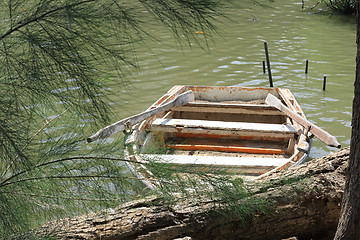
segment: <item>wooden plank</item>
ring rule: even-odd
[[[296,143],[294,138],[290,138],[288,143],[287,152],[288,153],[293,153],[294,151],[295,145]]]
[[[208,121],[206,120],[178,119],[155,119],[150,128],[152,130],[156,130],[161,131],[161,129],[172,128],[177,128],[178,132],[183,130],[180,128],[188,128],[186,129],[192,128],[220,130],[233,131],[263,132],[264,133],[287,133],[294,134],[298,132],[290,125],[257,123],[239,122]]]
[[[239,167],[237,168],[248,167],[255,167],[259,166],[266,167],[276,167],[281,166],[287,163],[291,159],[287,158],[263,158],[241,157],[235,157],[213,156],[207,156],[185,155],[177,155],[155,154],[140,154],[141,158],[146,161],[158,161],[164,163],[177,164],[184,165],[182,164],[191,165],[205,165],[224,166]]]
[[[245,140],[250,140],[255,141],[253,140],[262,141],[267,141],[284,142],[289,140],[289,137],[279,136],[278,137],[272,136],[262,136],[261,133],[256,133],[244,135],[237,135],[233,134],[229,135],[229,132],[226,132],[226,135],[209,134],[197,133],[190,133],[176,132],[174,136],[174,137],[179,138],[196,138],[213,139],[217,139],[219,140],[224,139]],[[275,134],[271,134],[269,135],[273,135]],[[291,138],[293,135],[292,133]]]
[[[194,128],[181,127],[163,126],[151,126],[149,129],[156,132],[162,132],[180,134],[178,133],[185,134],[195,134],[203,137],[207,135],[217,135],[225,137],[234,138],[263,139],[261,138],[268,139],[278,139],[276,138],[286,139],[293,138],[295,133],[283,132],[265,132],[247,131],[243,131],[221,130],[216,129]]]
[[[209,145],[205,144],[167,144],[166,147],[178,150],[197,151],[209,151],[230,152],[244,153],[261,154],[276,154],[278,155],[287,153],[285,152],[287,151],[281,149],[259,148],[252,147],[234,146]]]
[[[296,112],[304,118],[306,118],[304,113],[299,104],[296,100],[292,93],[291,93],[289,89],[279,89],[281,88],[277,89],[278,93],[285,102],[287,106],[288,107],[295,112]]]
[[[130,129],[134,125],[159,113],[171,109],[172,107],[182,105],[194,100],[194,94],[192,91],[188,91],[178,96],[178,97],[171,101],[155,108],[145,112],[126,118],[99,130],[99,131],[87,139],[88,143],[94,141],[100,138],[105,138],[110,136],[118,132],[125,130],[126,126],[129,125]]]
[[[168,118],[179,119],[188,119],[207,120],[212,121],[235,122],[242,122],[257,123],[282,124],[286,122],[287,116],[285,115],[270,115],[260,114],[230,113],[222,112],[224,113],[218,112],[203,112],[181,111],[170,111],[174,114]]]
[[[276,90],[280,96],[283,100],[284,101],[288,108],[297,113],[306,119],[305,115],[300,106],[293,95],[290,91],[289,89],[282,89],[280,88]],[[300,129],[304,132],[304,127],[295,121],[293,121],[293,124],[294,128],[299,129]]]
[[[233,104],[213,102],[205,103],[191,102],[185,105],[172,108],[172,111],[179,111],[194,112],[217,113],[245,114],[268,115],[285,115],[280,112],[275,108],[271,106],[267,105],[262,105],[240,104]]]
[[[266,101],[268,104],[273,106],[284,112],[287,115],[295,121],[307,128],[310,128],[310,132],[314,134],[316,136],[322,141],[328,145],[331,146],[339,148],[341,147],[340,143],[338,143],[337,139],[333,136],[314,124],[310,122],[298,114],[287,107],[283,104],[282,104],[280,100],[271,94],[268,94]]]

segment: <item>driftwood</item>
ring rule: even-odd
[[[137,239],[141,240],[150,239],[215,239],[281,239],[296,236],[300,239],[332,239],[335,232],[340,211],[340,206],[345,180],[344,174],[349,156],[349,147],[319,159],[315,159],[298,167],[290,169],[285,173],[281,172],[270,175],[261,180],[261,184],[253,187],[257,197],[261,197],[274,204],[273,212],[265,213],[258,213],[245,221],[235,216],[219,217],[218,213],[220,206],[210,202],[180,204],[169,206],[154,203],[159,199],[155,197],[127,203],[115,209],[105,211],[101,213],[94,213],[70,219],[65,219],[47,224],[36,231],[40,234],[51,234],[62,239],[95,239],[108,240],[113,239],[122,240]]]

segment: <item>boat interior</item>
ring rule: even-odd
[[[233,103],[199,103],[195,102],[182,106],[176,107],[162,117],[155,120],[150,127],[150,132],[161,133],[160,139],[163,139],[164,143],[169,149],[169,151],[182,150],[188,150],[188,154],[200,154],[195,151],[208,151],[234,153],[267,154],[288,155],[293,153],[290,142],[294,137],[297,132],[290,124],[287,124],[287,117],[279,113],[277,109],[267,105],[257,105]]]
[[[289,118],[273,107],[266,104],[263,98],[250,101],[208,101],[201,99],[182,106],[175,107],[155,119],[148,127],[148,133],[141,149],[141,154],[153,154],[162,155],[162,160],[166,159],[174,164],[188,164],[230,166],[235,172],[238,167],[242,173],[258,175],[282,165],[289,161],[290,156],[294,154],[294,148],[298,133],[291,123]]]
[[[243,175],[248,179],[256,179],[267,173],[292,166],[302,162],[307,156],[307,151],[302,151],[299,147],[304,136],[303,127],[294,122],[286,115],[274,107],[266,104],[265,100],[269,93],[278,98],[286,105],[294,111],[303,116],[303,112],[294,97],[288,89],[272,88],[221,87],[175,86],[149,108],[149,110],[170,101],[180,94],[189,90],[194,91],[194,100],[172,108],[146,120],[134,127],[135,131],[127,138],[127,155],[133,156],[136,161],[161,161],[175,166],[183,166],[201,170],[216,169]]]

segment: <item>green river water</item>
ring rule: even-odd
[[[160,42],[149,39],[145,41],[146,46],[137,47],[137,58],[140,69],[139,73],[129,78],[130,86],[126,89],[117,89],[121,94],[112,99],[116,117],[114,121],[143,111],[174,85],[182,84],[197,85],[216,85],[225,86],[229,85],[248,86],[269,86],[267,74],[263,74],[262,63],[265,59],[264,50],[264,41],[268,42],[274,86],[290,89],[302,107],[308,119],[337,137],[342,146],[347,146],[350,142],[353,85],[355,77],[355,65],[356,45],[355,41],[356,29],[354,17],[334,16],[320,14],[306,6],[302,9],[300,0],[276,0],[268,3],[268,7],[253,5],[249,8],[234,8],[226,10],[228,19],[222,19],[218,25],[222,35],[213,36],[209,42],[209,48],[205,51],[195,44],[191,47],[185,44],[180,45],[176,42],[170,32],[158,26],[152,26],[150,31]],[[337,149],[327,146],[315,138],[310,156],[314,158],[322,156]],[[327,78],[326,92],[322,90],[323,78],[325,74]],[[309,60],[309,73],[305,75],[305,60]],[[197,37],[201,40],[205,37],[203,33],[198,33]],[[194,33],[200,30],[194,28]]]

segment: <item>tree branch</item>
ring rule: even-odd
[[[0,35],[0,40],[2,40],[7,37],[7,36],[32,23],[40,20],[51,14],[52,14],[64,9],[74,7],[83,4],[97,1],[95,0],[86,0],[84,1],[59,7],[48,11],[36,17],[23,22],[17,23],[19,24],[15,27],[10,29],[5,33],[1,36]]]
[[[67,112],[69,108],[68,108],[65,110],[60,114],[56,116],[48,121],[46,121],[44,125],[39,129],[38,130],[28,141],[25,145],[25,146],[22,147],[21,151],[24,151],[25,149],[38,134],[47,126],[48,126],[51,122],[60,117]],[[12,166],[15,162],[16,158],[17,160],[19,155],[17,155],[13,161],[9,164],[3,174],[5,176],[8,172]],[[3,181],[0,183],[0,187],[2,185]]]
[[[126,159],[118,158],[101,157],[83,156],[76,156],[74,157],[64,158],[51,161],[36,165],[30,168],[19,172],[5,179],[0,182],[0,187],[1,187],[14,183],[19,182],[20,180],[8,183],[7,182],[14,178],[18,177],[23,174],[27,173],[35,169],[49,165],[67,161],[76,160],[107,160],[114,161],[129,162],[138,164],[142,164],[138,162]],[[52,177],[48,177],[46,178],[50,178]],[[90,179],[90,174],[89,177]]]
[[[79,175],[63,176],[48,176],[38,177],[26,178],[10,182],[5,183],[0,186],[3,187],[8,185],[15,184],[23,182],[40,180],[51,179],[63,179],[68,180],[81,179],[100,178],[116,179],[120,179],[124,178],[120,176],[102,175],[94,175],[87,174],[83,175]]]
[[[100,199],[83,198],[73,197],[65,197],[62,195],[50,195],[38,194],[30,193],[16,192],[10,191],[12,192],[4,191],[0,191],[0,193],[4,193],[9,194],[23,196],[37,197],[55,199],[63,199],[67,200],[86,201],[98,201],[96,202],[105,201],[103,202],[110,201],[123,201],[123,198],[116,198],[110,199],[108,198],[104,199],[98,198]]]

